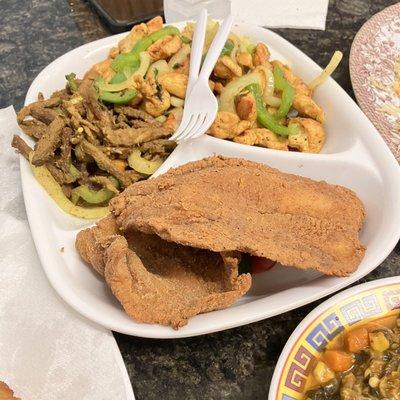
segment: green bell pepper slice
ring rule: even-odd
[[[139,54],[128,53],[124,53],[119,55],[113,60],[111,65],[112,69],[116,71],[118,76],[118,73],[122,73],[125,77],[126,80],[126,74],[124,73],[126,70],[130,70],[130,74],[134,72],[138,69],[140,65],[140,61]],[[118,82],[111,82],[114,83],[120,83]]]
[[[281,119],[286,117],[293,103],[295,92],[294,88],[292,87],[284,77],[283,70],[277,65],[275,65],[273,74],[274,78],[275,88],[282,91],[282,96],[281,103],[278,110],[273,116],[277,119]]]
[[[228,39],[225,43],[223,48],[221,52],[221,56],[228,55],[230,55],[232,51],[234,48],[234,43],[230,40]]]
[[[126,104],[127,103],[134,99],[137,95],[137,91],[134,89],[128,89],[123,91],[117,92],[109,92],[105,91],[100,93],[99,98],[102,101],[106,103],[110,103],[120,105]]]
[[[113,176],[111,175],[108,177],[112,183],[115,187],[116,189],[120,189],[121,185],[118,179],[117,179]]]
[[[180,36],[180,37],[183,43],[186,44],[191,44],[192,40],[190,38],[183,35]]]
[[[131,51],[131,52],[136,54],[138,55],[143,51],[147,50],[150,46],[158,40],[170,35],[180,35],[180,33],[179,29],[173,26],[165,26],[159,30],[152,33],[146,37],[138,41],[135,45]]]
[[[274,115],[268,112],[265,108],[263,101],[261,88],[259,84],[254,83],[249,85],[244,89],[249,91],[254,97],[256,102],[257,119],[260,124],[276,134],[285,137],[298,133],[298,129],[297,125],[292,125],[287,127],[280,124],[277,120]]]
[[[69,163],[69,171],[72,177],[76,180],[80,178],[81,176],[81,172],[75,167],[71,161]]]
[[[111,84],[118,84],[126,80],[127,78],[127,76],[125,72],[123,71],[116,73],[111,79],[109,82]],[[129,67],[129,72],[132,73],[136,71],[135,69],[130,69]]]
[[[134,70],[136,63],[138,69],[139,65],[139,54],[144,51],[145,51],[154,43],[158,40],[166,36],[173,35],[179,35],[180,33],[179,29],[173,26],[165,26],[159,30],[152,33],[146,37],[139,40],[134,46],[130,53],[126,53],[120,54],[115,58],[111,64],[111,67],[117,72],[121,72],[125,67],[130,67]]]
[[[109,200],[116,194],[111,191],[104,188],[99,190],[95,190],[91,189],[86,185],[82,185],[72,189],[71,200],[73,204],[77,204],[80,197],[85,201],[90,204],[99,204]]]

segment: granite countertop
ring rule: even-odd
[[[137,400],[168,399],[267,399],[270,381],[277,359],[288,337],[305,315],[320,302],[316,302],[300,309],[260,322],[226,331],[200,337],[166,341],[144,339],[115,334],[130,376]],[[12,104],[17,108],[21,107],[28,87],[38,72],[50,62],[67,51],[87,42],[109,35],[109,31],[101,22],[96,14],[84,0],[44,0],[1,0],[0,29],[0,108]],[[344,52],[344,60],[333,76],[353,98],[348,68],[348,58],[351,43],[355,34],[364,22],[381,9],[397,2],[386,0],[331,0],[329,10],[326,31],[280,29],[276,31],[297,46],[323,67],[328,62],[334,50],[339,49]],[[361,281],[366,281],[396,275],[400,267],[400,246],[398,245],[388,258],[372,273]]]

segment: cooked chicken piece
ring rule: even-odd
[[[246,52],[241,52],[243,53],[239,53],[236,55],[236,59],[239,65],[252,69],[254,68],[252,56],[251,54]]]
[[[210,90],[213,92],[215,87],[215,85],[214,80],[213,82],[210,78],[208,82]]]
[[[218,94],[220,94],[224,88],[223,84],[220,82],[214,82],[214,86],[213,91]]]
[[[176,65],[172,67],[173,71],[178,73],[187,75],[189,74],[190,62],[190,55],[186,57],[179,65],[175,64]]]
[[[278,150],[288,150],[288,140],[285,138],[279,136],[267,129],[263,128],[252,128],[254,129],[249,129],[234,138],[233,141],[238,143],[250,145],[255,145]]]
[[[153,117],[157,117],[163,114],[170,106],[170,95],[162,86],[158,85],[154,76],[150,75],[146,80],[138,80],[138,88],[142,94],[144,98],[142,105],[144,110]]]
[[[177,52],[182,46],[182,41],[178,35],[168,35],[158,40],[150,46],[147,50],[151,57],[154,62],[161,59],[167,59]]]
[[[112,47],[109,52],[109,53],[108,57],[112,59],[114,59],[119,53],[119,48],[117,47]]]
[[[254,66],[264,65],[269,62],[270,54],[270,53],[266,45],[262,43],[258,43],[255,48],[253,54],[253,62]]]
[[[120,40],[117,47],[112,47],[109,53],[109,58],[113,59],[120,53],[127,53],[131,51],[136,43],[141,39],[155,31],[161,29],[163,25],[162,17],[158,16],[145,23],[139,24],[134,26],[131,30],[124,38]]]
[[[176,96],[182,99],[186,98],[185,97],[188,79],[188,76],[181,73],[175,72],[167,72],[158,77],[158,81],[163,87],[166,90],[172,95]]]
[[[183,36],[191,40],[192,40],[194,32],[194,25],[192,24],[186,24],[181,33],[181,36]]]
[[[134,46],[139,40],[143,38],[149,34],[149,30],[148,26],[144,23],[140,23],[142,24],[135,25],[131,30],[123,39],[119,41],[118,46],[119,52],[122,53],[127,53],[131,51]]]
[[[315,103],[315,101],[310,97],[306,95],[300,93],[296,93],[294,99],[293,103],[293,107],[298,111],[300,115],[314,119],[321,123],[324,123],[325,117],[323,109]]]
[[[0,400],[21,400],[20,398],[14,397],[14,393],[9,387],[7,384],[1,381],[0,382]]]
[[[143,107],[146,112],[155,117],[162,115],[169,108],[171,104],[170,101],[170,97],[169,93],[165,90],[161,90],[160,97],[156,96],[154,96],[150,98],[145,99],[143,102]]]
[[[177,328],[185,325],[190,317],[197,314],[229,306],[249,289],[252,277],[248,274],[238,276],[239,255],[235,253],[219,253],[188,247],[165,241],[154,235],[147,235],[140,232],[132,231],[125,233],[125,237],[118,235],[118,227],[113,216],[108,216],[97,223],[95,227],[81,231],[77,236],[76,247],[83,259],[105,278],[106,282],[129,316],[140,322],[165,324]]]
[[[299,127],[299,133],[288,137],[288,143],[289,147],[298,149],[303,152],[319,153],[320,152],[325,140],[325,133],[322,124],[312,119],[308,118],[293,118],[289,120],[289,126],[295,124]]]
[[[245,93],[247,94],[240,95],[236,97],[236,110],[237,114],[241,120],[247,120],[253,122],[257,119],[257,112],[255,99],[253,95],[249,93]]]
[[[223,79],[233,79],[231,78],[242,76],[243,72],[240,66],[233,61],[229,56],[226,55],[219,58],[215,66],[213,71],[215,76],[216,76]]]
[[[157,235],[166,240],[184,245],[217,251],[242,251],[302,269],[312,268],[327,275],[346,276],[355,271],[363,258],[365,249],[359,241],[359,231],[364,220],[364,206],[353,191],[348,189],[281,172],[258,163],[234,158],[212,157],[190,163],[170,171],[156,178],[136,183],[111,200],[110,206],[122,231],[139,230],[145,233]]]
[[[242,120],[235,114],[229,112],[219,111],[216,118],[209,130],[209,133],[213,136],[223,139],[232,139],[247,129],[251,127],[251,121]]]
[[[84,80],[90,80],[100,76],[101,77],[102,77],[107,81],[108,81],[112,78],[115,73],[115,72],[111,67],[112,60],[111,58],[107,58],[107,59],[93,65],[91,69],[85,73],[84,78]]]
[[[141,93],[139,92],[137,92],[137,95],[130,101],[126,104],[132,107],[135,107],[139,105],[143,99],[143,97]]]
[[[163,26],[163,20],[161,16],[157,16],[155,17],[146,23],[146,24],[148,28],[148,33],[150,34],[153,32],[160,30]]]
[[[292,85],[296,92],[296,94],[302,94],[311,97],[312,93],[312,91],[304,82],[300,77],[296,76],[293,72],[288,66],[277,60],[273,60],[275,61],[272,61],[272,65],[278,65],[283,71],[285,79]]]
[[[175,108],[169,113],[167,118],[165,122],[164,122],[162,126],[170,132],[172,132],[176,131],[180,124],[182,119],[183,113],[183,108]]]

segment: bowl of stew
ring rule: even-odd
[[[303,320],[290,337],[283,350],[275,369],[269,394],[269,400],[368,400],[373,399],[400,400],[400,276],[373,281],[353,287],[330,298],[315,309]]]

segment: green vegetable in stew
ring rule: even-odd
[[[343,333],[338,337],[322,353],[307,381],[307,391],[303,400],[400,400],[400,317],[396,315],[389,315],[377,320],[373,320]]]

